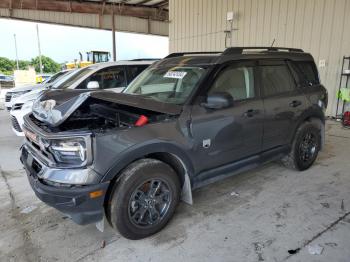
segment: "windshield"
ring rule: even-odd
[[[151,68],[147,69],[142,73],[125,89],[123,93],[130,94],[142,95],[161,102],[176,104],[183,104],[192,92],[202,76],[206,71],[205,69],[198,67],[170,67],[166,68]]]
[[[94,68],[88,67],[84,67],[86,68],[79,69],[68,75],[61,78],[57,82],[53,84],[52,88],[57,89],[63,89],[67,88],[71,85],[85,76],[94,70]]]

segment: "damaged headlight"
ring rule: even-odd
[[[86,142],[83,138],[73,138],[75,139],[52,140],[49,148],[54,157],[56,161],[62,164],[75,165],[82,165],[86,163],[88,156],[88,146]]]

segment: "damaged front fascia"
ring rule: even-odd
[[[172,115],[178,115],[181,111],[181,106],[174,104],[164,103],[140,96],[136,95],[132,95],[107,91],[73,92],[66,92],[57,93],[60,91],[54,91],[43,95],[33,104],[33,115],[39,120],[53,127],[57,127],[61,124],[86,101],[90,97],[95,99],[134,107]]]

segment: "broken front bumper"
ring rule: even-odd
[[[81,225],[92,223],[99,221],[103,218],[104,212],[104,201],[109,182],[90,185],[79,186],[75,185],[66,185],[57,183],[53,183],[40,178],[42,176],[46,176],[41,172],[45,172],[45,168],[51,172],[64,172],[67,176],[71,172],[77,172],[77,169],[64,169],[51,170],[43,165],[39,160],[33,157],[26,146],[23,146],[21,150],[21,161],[26,171],[29,182],[37,197],[48,205],[53,207],[72,218],[73,221]]]

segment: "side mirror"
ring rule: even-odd
[[[96,81],[90,81],[89,83],[88,81],[87,88],[88,89],[99,89],[99,83]]]
[[[207,100],[206,102],[202,104],[205,108],[214,109],[221,109],[229,107],[233,105],[233,97],[229,94],[225,92],[216,93],[213,93],[208,95]]]

